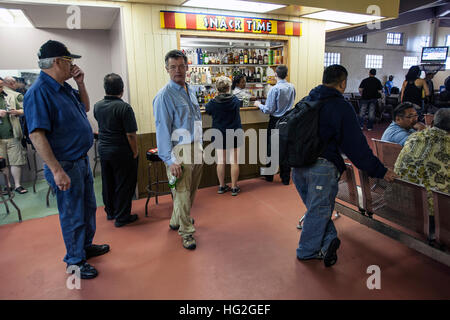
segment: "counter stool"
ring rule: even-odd
[[[37,164],[37,152],[33,145],[31,143],[32,152],[34,167],[34,172],[33,189],[33,193],[36,193],[36,185],[39,172],[41,172],[45,169],[42,169],[44,168],[38,169]]]
[[[97,164],[100,160],[100,158],[98,154],[98,132],[95,132],[93,133],[94,137],[94,162],[93,175],[95,179],[96,172],[96,168]]]
[[[2,171],[6,166],[6,159],[0,157],[0,175],[2,175],[4,179],[5,183],[5,187],[7,188],[8,192],[8,193],[7,197],[4,197],[3,192],[3,187],[1,186],[0,196],[1,200],[0,201],[0,205],[2,202],[5,206],[8,216],[10,212],[9,209],[7,202],[10,201],[17,211],[18,212],[19,222],[22,222],[22,218],[20,209],[18,207],[13,200],[15,193],[8,188],[8,182],[6,174]]]
[[[159,157],[157,148],[152,148],[154,149],[149,149],[146,153],[147,160],[149,161],[148,170],[148,184],[146,188],[148,195],[145,206],[145,216],[148,217],[148,203],[152,195],[154,196],[157,204],[158,204],[158,195],[164,195],[171,194],[173,199],[172,191],[159,191],[159,184],[165,185],[163,184],[168,184],[168,180],[159,180],[158,171],[155,163],[162,162],[162,161]],[[156,181],[152,182],[151,176],[152,166],[153,168],[153,173],[155,177]],[[156,191],[152,189],[152,186],[155,186]]]

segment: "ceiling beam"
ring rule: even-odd
[[[339,40],[358,35],[371,33],[392,28],[415,23],[425,20],[435,18],[435,10],[431,8],[408,12],[400,14],[398,18],[385,21],[380,23],[380,29],[370,29],[365,25],[357,27],[350,29],[339,30],[331,32],[327,32],[326,37],[326,42]]]
[[[442,5],[435,8],[435,16],[438,18],[444,17],[450,13],[450,3],[446,3],[445,5]]]

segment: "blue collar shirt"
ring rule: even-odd
[[[74,161],[86,155],[93,143],[93,134],[92,129],[87,117],[84,104],[82,103],[77,90],[74,89],[66,82],[62,85],[42,70],[37,80],[27,92],[24,98],[24,111],[29,133],[33,133],[37,129],[44,129],[46,132],[46,137],[55,156],[58,161]]]
[[[296,93],[294,86],[290,83],[285,80],[278,80],[277,84],[269,90],[268,96],[265,104],[261,104],[259,107],[262,112],[266,114],[269,114],[275,117],[281,117],[293,106],[295,101]]]
[[[202,143],[202,123],[201,112],[194,91],[186,84],[186,89],[170,79],[169,83],[158,92],[153,101],[153,110],[156,127],[156,135],[158,152],[158,156],[169,166],[176,163],[176,157],[172,151],[174,146],[180,144],[189,144],[195,141],[196,142]],[[175,142],[171,140],[174,132],[182,136],[174,137]]]
[[[381,138],[382,141],[385,141],[399,144],[403,146],[408,138],[412,133],[416,132],[417,131],[413,129],[407,130],[401,127],[396,123],[392,122],[387,128],[383,134]]]

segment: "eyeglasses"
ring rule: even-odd
[[[416,114],[412,115],[404,116],[404,118],[412,119],[413,118],[417,118],[418,116],[418,114]]]
[[[172,65],[167,68],[171,71],[177,70],[182,71],[180,70],[185,70],[186,66],[187,65],[182,64],[184,65],[177,65],[179,66],[173,65]]]
[[[67,61],[71,64],[73,63],[74,59],[70,57],[61,57],[62,60]]]

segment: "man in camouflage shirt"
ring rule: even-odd
[[[431,189],[433,189],[450,194],[450,108],[444,108],[437,111],[434,117],[434,126],[430,128],[411,134],[404,146],[397,159],[394,171],[402,179],[418,184],[424,185],[427,191],[430,216],[434,214]]]

